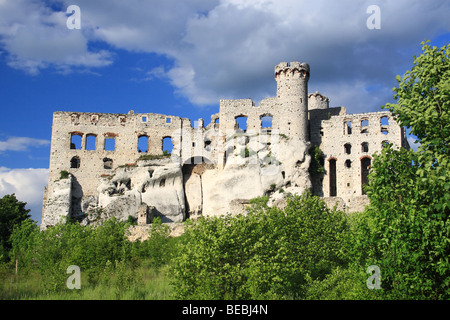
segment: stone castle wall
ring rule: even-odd
[[[90,216],[91,221],[100,215],[110,215],[119,210],[123,219],[128,215],[142,218],[138,212],[150,212],[171,222],[183,221],[187,216],[216,215],[234,209],[252,197],[273,193],[278,187],[296,194],[310,188],[331,203],[337,201],[346,208],[362,208],[366,200],[362,187],[373,153],[381,150],[383,143],[407,147],[405,133],[390,116],[389,111],[348,115],[344,107],[329,108],[329,99],[317,92],[308,96],[309,65],[295,62],[276,65],[274,72],[277,88],[277,96],[264,99],[257,105],[250,99],[220,100],[220,111],[211,116],[211,122],[206,128],[201,118],[193,125],[189,119],[161,114],[129,112],[125,114],[55,112],[53,116],[49,180],[44,197],[43,224],[54,224],[60,207],[60,216]],[[311,180],[308,173],[309,161],[308,149],[310,145],[319,146],[323,153],[324,174]],[[163,140],[171,138],[173,148],[169,157],[163,157]],[[70,174],[70,182],[61,182],[61,174],[64,170]]]

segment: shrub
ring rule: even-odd
[[[177,259],[174,259],[171,267],[172,281],[176,297],[186,299],[267,299],[300,298],[305,297],[306,291],[307,279],[322,279],[336,267],[345,264],[344,252],[341,251],[348,227],[345,215],[341,212],[328,209],[323,201],[309,193],[299,196],[292,196],[287,199],[287,207],[283,210],[267,207],[267,198],[256,199],[246,215],[227,215],[223,217],[203,218],[187,227],[185,233],[185,241],[179,244]]]
[[[60,179],[66,179],[68,178],[70,173],[68,171],[64,170],[62,171],[60,171]]]

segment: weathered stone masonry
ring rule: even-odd
[[[329,108],[329,98],[318,93],[308,94],[309,66],[303,62],[284,63],[275,66],[275,79],[277,83],[277,96],[262,100],[257,107],[251,99],[221,100],[219,113],[212,115],[210,124],[205,128],[203,119],[199,119],[195,128],[189,119],[153,113],[137,114],[131,111],[126,114],[55,112],[53,118],[49,180],[45,193],[41,229],[53,225],[68,215],[85,223],[100,223],[103,219],[113,216],[123,220],[131,216],[142,221],[151,222],[152,217],[159,216],[166,222],[181,222],[188,216],[217,215],[239,210],[253,197],[269,194],[274,203],[283,199],[283,192],[300,193],[309,188],[332,204],[337,201],[348,211],[359,210],[368,202],[361,186],[366,182],[373,153],[381,150],[384,143],[388,142],[398,146],[408,147],[404,131],[387,112],[368,113],[347,115],[344,107]],[[311,145],[319,146],[323,153],[324,175],[311,179],[308,173],[310,159],[308,150]],[[170,139],[173,145],[170,157],[163,155],[163,139]],[[69,172],[67,179],[60,172]]]

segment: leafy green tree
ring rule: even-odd
[[[0,254],[2,257],[3,261],[7,260],[8,255],[7,254],[11,248],[11,244],[10,237],[15,227],[19,226],[21,222],[31,217],[29,214],[30,210],[25,208],[26,204],[27,203],[19,201],[16,197],[14,193],[10,195],[6,195],[0,198]]]
[[[131,244],[126,237],[125,232],[128,225],[117,221],[113,218],[106,221],[100,226],[95,227],[91,226],[81,226],[80,224],[71,222],[58,224],[40,233],[38,239],[35,250],[36,264],[39,272],[45,280],[44,283],[48,291],[53,291],[62,289],[65,285],[66,273],[67,268],[72,265],[79,266],[89,283],[95,284],[108,264],[116,266],[118,262],[123,261],[127,262],[131,260]]]
[[[135,241],[132,245],[132,255],[133,259],[138,259],[142,261],[144,260],[149,263],[154,267],[158,268],[169,262],[173,252],[173,240],[170,236],[170,228],[165,224],[163,224],[160,217],[154,218],[150,227],[148,240],[142,241]]]
[[[404,299],[448,299],[450,295],[450,167],[449,159],[450,153],[448,138],[450,133],[450,73],[449,46],[445,46],[440,49],[430,46],[425,41],[422,45],[423,54],[414,58],[414,66],[402,77],[398,76],[398,88],[394,88],[396,103],[386,105],[400,125],[410,128],[412,133],[417,136],[421,144],[417,151],[402,149],[398,150],[389,145],[379,154],[375,155],[367,193],[370,199],[370,205],[367,210],[367,220],[370,224],[364,237],[359,237],[354,244],[367,253],[356,257],[361,261],[379,266],[382,274],[382,286],[388,297]]]
[[[125,234],[126,228],[130,225],[118,222],[114,217],[104,222],[101,227],[94,228],[91,236],[85,249],[90,254],[89,261],[97,266],[104,268],[104,264],[108,260],[112,262],[130,258],[130,244]]]
[[[309,153],[311,157],[311,161],[309,169],[309,173],[312,175],[318,175],[318,176],[322,175],[325,171],[323,164],[324,155],[323,154],[322,150],[317,146],[312,146],[309,151]]]
[[[322,200],[307,193],[301,196],[292,196],[287,199],[287,207],[283,210],[267,207],[267,198],[257,198],[246,215],[204,218],[186,228],[184,242],[180,243],[178,254],[171,268],[172,282],[177,297],[187,299],[276,299],[305,297],[307,279],[322,279],[336,267],[346,265],[345,252],[341,250],[344,246],[344,240],[348,227],[344,213],[329,209]]]
[[[310,300],[377,300],[384,299],[383,290],[369,290],[366,283],[369,276],[364,269],[356,265],[352,265],[346,268],[338,267],[333,269],[331,273],[326,275],[325,279],[315,279],[317,280],[308,279],[307,288],[305,296],[305,299]]]
[[[421,143],[421,147],[419,152],[421,164],[425,170],[431,167],[437,170],[437,173],[445,173],[437,169],[442,165],[447,169],[449,151],[450,121],[450,45],[443,46],[442,48],[432,47],[427,42],[422,42],[422,54],[414,59],[414,64],[411,70],[406,72],[403,77],[397,75],[398,87],[393,89],[396,104],[386,104],[383,108],[389,109],[401,125],[411,129],[411,133],[417,136]],[[423,157],[429,154],[431,158]]]
[[[35,260],[35,251],[37,244],[39,240],[39,228],[36,222],[30,219],[26,219],[18,226],[14,229],[10,238],[12,248],[9,253],[10,257],[13,261],[17,261],[18,265],[18,270],[22,273],[26,273],[33,269]]]

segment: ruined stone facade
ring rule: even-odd
[[[286,193],[300,193],[308,189],[325,198],[329,204],[336,202],[346,211],[359,210],[368,202],[361,186],[366,182],[373,153],[380,151],[384,143],[388,142],[398,146],[408,147],[404,131],[387,112],[381,112],[347,115],[344,107],[329,108],[329,98],[318,93],[308,94],[309,66],[303,62],[281,63],[275,67],[275,79],[277,83],[277,96],[262,100],[257,107],[251,99],[221,100],[219,113],[212,115],[210,124],[205,127],[202,118],[193,125],[188,118],[151,113],[137,114],[131,111],[126,114],[55,112],[53,116],[49,181],[45,191],[41,229],[53,225],[68,216],[88,224],[113,216],[125,221],[130,216],[142,223],[150,223],[153,217],[158,216],[165,222],[179,222],[189,217],[204,215],[215,215],[242,211],[252,197],[269,195],[278,202]],[[308,172],[310,157],[308,151],[311,145],[319,146],[323,153],[324,174],[311,178]],[[173,146],[164,152],[166,142]]]

